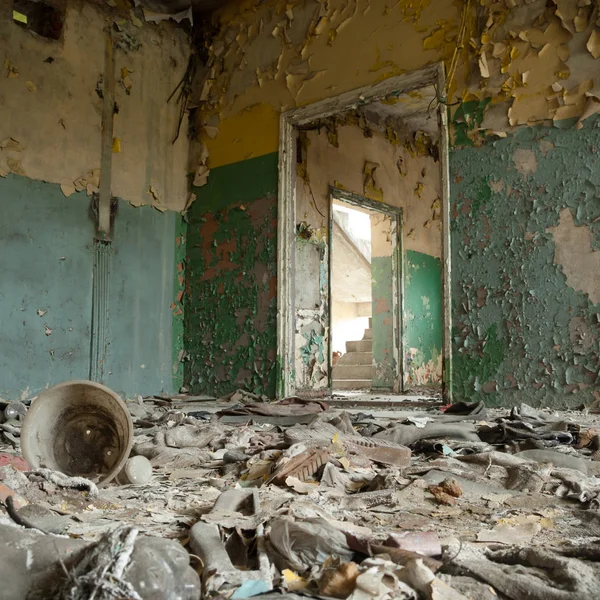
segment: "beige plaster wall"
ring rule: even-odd
[[[330,143],[324,130],[307,132],[306,159],[306,171],[309,179],[297,177],[297,222],[306,221],[315,231],[316,238],[326,237],[330,184],[341,188],[403,209],[403,241],[405,250],[413,250],[437,257],[441,257],[441,183],[439,163],[419,145],[410,140],[397,144],[391,143],[384,135],[374,132],[372,137],[366,138],[360,126],[349,125],[338,128],[338,148]]]
[[[62,38],[56,42],[35,36],[12,21],[10,2],[2,2],[0,9],[0,59],[4,63],[0,82],[0,175],[10,172],[36,179],[60,184],[67,195],[82,187],[94,192],[99,183],[102,100],[95,91],[104,69],[106,12],[80,0],[71,0],[68,4]],[[119,26],[139,44],[139,49],[115,50],[116,97],[120,112],[115,116],[114,134],[120,141],[120,153],[113,152],[112,193],[135,205],[151,204],[160,209],[183,210],[187,200],[187,163],[188,159],[187,118],[183,122],[179,139],[173,144],[179,112],[178,104],[167,99],[185,72],[190,50],[186,32],[167,22],[160,25],[144,24],[140,28],[125,18]]]

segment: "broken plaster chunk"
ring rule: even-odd
[[[61,190],[65,197],[69,197],[76,192],[75,184],[74,186],[73,182],[68,181],[66,182],[62,182],[60,185]]]
[[[25,85],[26,85],[27,89],[32,93],[36,93],[37,91],[37,87],[35,83],[31,81],[27,81]]]
[[[0,142],[0,150],[8,150],[13,151],[20,152],[24,149],[20,142],[12,137],[8,137]]]
[[[204,164],[200,164],[197,169],[195,175],[193,184],[197,187],[201,187],[206,185],[210,173],[210,169]]]
[[[489,78],[490,76],[489,68],[487,60],[487,57],[485,52],[484,52],[480,55],[479,60],[479,67],[481,75],[484,78]]]
[[[447,478],[438,485],[433,485],[428,488],[428,490],[433,496],[435,500],[438,504],[452,505],[456,504],[456,498],[462,497],[462,490],[458,482],[455,479]]]
[[[587,50],[591,53],[595,60],[596,59],[600,58],[600,32],[596,28],[591,34],[589,39],[586,45]]]

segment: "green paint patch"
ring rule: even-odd
[[[374,372],[373,373],[373,388],[392,388],[394,385],[396,366],[394,358],[393,300],[393,257],[389,257],[372,257],[371,263],[372,283],[372,318],[373,340],[372,347]]]
[[[90,200],[83,191],[66,198],[58,185],[9,174],[0,180],[0,267],[4,283],[0,296],[0,371],[3,375],[0,385],[0,398],[19,399],[23,393],[30,398],[46,387],[71,379],[89,379],[91,371],[91,337],[94,259],[94,225],[89,212]],[[104,343],[104,383],[125,397],[172,392],[173,320],[170,309],[173,289],[175,212],[161,213],[148,206],[136,208],[121,200],[115,223],[113,243],[102,256],[108,263],[108,281],[104,281],[103,311],[107,318],[102,338]],[[23,365],[36,365],[31,370]]]
[[[306,342],[300,350],[303,362],[308,367],[313,359],[322,364],[325,360],[325,349],[323,336],[312,330],[310,332],[302,334]]]
[[[456,400],[478,400],[507,405],[524,402],[535,405],[564,407],[592,400],[599,381],[600,349],[599,308],[584,292],[570,287],[563,268],[556,258],[557,248],[553,228],[558,225],[560,212],[569,208],[576,225],[590,228],[593,249],[600,238],[600,205],[597,191],[600,186],[600,119],[596,116],[586,120],[583,129],[535,126],[520,129],[514,136],[487,142],[478,148],[452,149],[450,156],[452,202],[456,207],[452,225],[453,382]],[[521,148],[536,153],[537,169],[525,176],[514,168],[514,153]],[[581,344],[573,331],[573,322],[585,324],[587,343]],[[475,221],[466,203],[474,198],[482,204],[478,214],[483,217]],[[483,182],[501,180],[503,184],[484,191]],[[598,274],[589,272],[590,282]]]
[[[471,208],[471,213],[473,218],[477,218],[483,206],[485,206],[491,199],[492,195],[492,191],[488,182],[486,178],[482,178],[476,192],[475,198],[472,203]]]
[[[416,374],[426,364],[438,365],[442,344],[442,275],[441,260],[426,254],[408,250],[406,254],[406,267],[404,289],[405,328],[404,335],[405,362],[407,370],[407,382],[412,385],[421,379],[421,384],[441,383],[441,374],[434,369],[427,369],[426,382],[422,381],[423,377]]]
[[[177,214],[175,224],[175,253],[173,301],[170,306],[172,313],[172,333],[173,389],[178,390],[184,385],[184,361],[185,357],[184,338],[184,314],[185,284],[186,246],[187,223],[182,216]]]
[[[477,391],[485,384],[492,381],[497,376],[505,356],[505,347],[503,341],[498,337],[497,324],[493,324],[487,330],[483,339],[477,341],[460,352],[455,353],[453,357],[454,389],[456,393],[466,397],[470,390]]]
[[[479,145],[481,141],[477,130],[482,123],[486,108],[491,101],[491,98],[486,98],[482,100],[474,100],[461,103],[455,111],[451,121],[455,146],[472,146]]]
[[[193,188],[193,191],[196,195],[196,199],[191,207],[190,212],[196,214],[200,212],[214,212],[242,202],[251,202],[269,195],[277,194],[278,178],[278,152],[223,166],[211,170],[206,186]]]
[[[274,396],[278,369],[276,361],[276,297],[277,153],[213,169],[207,185],[197,191],[197,199],[192,205],[188,214],[186,279],[185,348],[189,358],[185,368],[185,382],[194,393],[224,394],[241,387],[262,394]]]

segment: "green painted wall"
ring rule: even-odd
[[[194,190],[197,196],[188,213],[186,276],[185,347],[188,360],[185,364],[185,382],[193,393],[225,394],[239,387],[274,396],[276,381],[276,272],[277,188],[278,184],[277,153],[267,155],[213,169],[206,185]]]
[[[594,252],[600,252],[600,119],[589,118],[583,129],[535,127],[524,128],[508,138],[487,141],[480,147],[454,148],[451,153],[452,245],[453,367],[455,400],[482,398],[491,403],[514,404],[521,402],[549,405],[575,405],[593,398],[598,392],[600,381],[600,305],[591,301],[588,294],[569,285],[563,262],[555,262],[556,240],[553,228],[558,225],[561,211],[568,209],[576,227],[575,238],[589,234]],[[561,245],[560,252],[573,255],[575,270],[584,268],[576,254]],[[600,274],[590,269],[584,278],[592,288]]]
[[[411,387],[441,383],[441,374],[442,330],[442,271],[440,259],[423,253],[408,250],[405,257],[404,302],[405,318],[404,322],[405,374],[406,384]]]
[[[125,202],[120,202],[116,219],[112,247],[109,305],[110,344],[107,356],[107,369],[104,383],[116,391],[128,396],[135,394],[149,395],[162,392],[171,394],[175,389],[173,385],[173,312],[170,307],[174,301],[173,292],[173,282],[175,278],[175,241],[176,222],[181,216],[171,211],[162,213],[150,207],[134,207]]]
[[[373,340],[372,346],[373,360],[373,388],[392,388],[395,380],[396,365],[393,352],[394,346],[393,307],[393,258],[389,256],[373,256],[371,260],[372,290],[372,318]]]
[[[172,355],[173,365],[172,369],[173,389],[178,390],[184,385],[184,361],[186,357],[184,346],[184,339],[185,277],[187,231],[187,221],[179,214],[175,214],[175,245],[174,249],[175,259],[174,286],[173,300],[170,307],[173,316],[172,327]]]
[[[91,246],[93,226],[88,217],[88,203],[83,193],[66,198],[58,186],[31,180],[11,174],[0,180],[0,272],[2,280],[0,287],[0,397],[7,399],[29,398],[48,385],[71,379],[89,378],[93,256]]]
[[[94,226],[89,216],[89,199],[82,193],[65,198],[59,186],[10,175],[0,179],[0,272],[2,276],[0,297],[0,397],[10,398],[30,397],[49,385],[76,378],[89,379],[92,311],[92,290]],[[175,228],[178,215],[171,213],[162,214],[149,207],[137,208],[121,201],[116,221],[114,241],[111,248],[107,350],[104,383],[126,396],[172,391],[173,356],[171,303],[173,299]]]

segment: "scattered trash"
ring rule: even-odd
[[[487,408],[481,403],[460,403],[440,409],[401,411],[393,418],[389,412],[332,409],[323,401],[292,398],[277,402],[240,390],[220,399],[181,394],[121,402],[110,390],[88,382],[69,382],[43,392],[31,405],[1,401],[2,431],[17,442],[0,448],[0,535],[11,541],[14,532],[37,541],[35,548],[48,548],[39,577],[29,577],[26,551],[19,555],[23,571],[9,574],[17,592],[11,598],[87,598],[96,589],[95,597],[164,598],[275,598],[326,597],[359,600],[409,599],[442,600],[510,598],[596,598],[600,580],[596,565],[600,560],[600,463],[593,455],[600,451],[600,417],[587,412],[538,410],[523,404],[509,411]],[[6,549],[4,538],[0,544],[0,577]],[[22,442],[24,458],[19,457],[18,440]]]
[[[462,497],[462,489],[456,480],[451,478],[446,478],[441,484],[430,486],[429,491],[434,497],[436,501],[440,504],[452,505],[456,504],[456,499]]]

